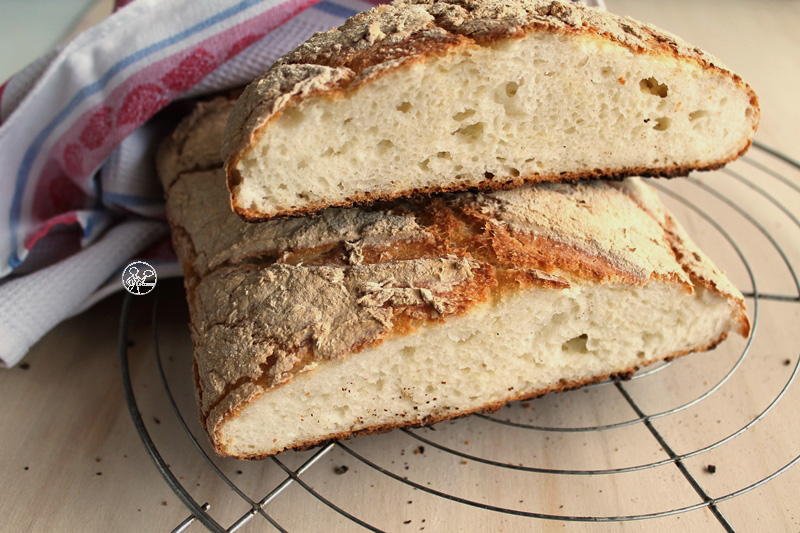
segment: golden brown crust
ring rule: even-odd
[[[234,192],[241,181],[236,165],[267,126],[288,107],[297,105],[314,96],[336,98],[387,72],[451,52],[460,47],[487,46],[505,39],[518,39],[533,31],[549,32],[613,42],[636,53],[670,57],[695,63],[729,78],[749,94],[754,111],[753,133],[758,126],[760,111],[756,94],[738,75],[726,69],[718,59],[670,34],[653,26],[595,8],[557,0],[401,0],[368,10],[349,19],[341,27],[316,35],[282,58],[267,72],[246,89],[230,117],[223,142],[223,154],[233,209],[247,220],[256,221],[275,216],[295,216],[317,212],[329,206],[345,207],[411,195],[417,196],[464,189],[466,185],[455,183],[449,187],[435,187],[374,195],[367,193],[334,202],[322,201],[294,209],[283,209],[267,216],[237,202]],[[499,190],[542,181],[562,181],[589,178],[621,178],[629,176],[648,176],[667,177],[682,176],[693,170],[711,170],[719,168],[747,151],[751,142],[748,137],[737,154],[716,161],[654,168],[611,168],[561,174],[540,174],[500,180],[487,179],[473,187],[480,190]]]

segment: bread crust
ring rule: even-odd
[[[542,185],[492,193],[464,193],[387,203],[367,209],[328,209],[318,216],[299,219],[278,219],[258,224],[246,224],[228,209],[224,170],[220,158],[207,170],[197,171],[190,161],[160,167],[167,191],[167,211],[178,256],[183,267],[190,310],[197,394],[203,423],[219,453],[224,453],[218,435],[221,425],[259,395],[279,387],[324,362],[340,359],[429,324],[441,323],[510,292],[532,287],[553,291],[579,284],[619,283],[640,286],[655,280],[676,283],[690,292],[700,285],[728,299],[732,321],[743,335],[750,329],[741,294],[694,244],[664,208],[653,191],[638,179]],[[186,152],[200,150],[219,129],[220,117],[230,112],[230,101],[217,100],[200,109],[185,122],[195,127],[179,127],[167,143]],[[606,379],[602,376],[519,395],[509,394],[507,402]],[[425,424],[465,414],[443,412],[413,424]],[[323,309],[310,309],[306,292],[327,302]],[[389,430],[400,423],[368,428],[352,434]],[[506,401],[482,406],[474,410],[497,409]],[[693,351],[708,349],[724,338],[724,334],[714,342]]]
[[[257,221],[277,216],[295,216],[318,212],[328,206],[353,206],[410,195],[418,196],[465,189],[465,185],[456,183],[449,187],[431,187],[393,193],[366,193],[335,202],[319,202],[266,215],[239,203],[234,192],[242,179],[235,167],[257,141],[263,130],[285,110],[314,97],[342,98],[385,73],[453,52],[462,47],[489,46],[507,39],[519,39],[532,32],[547,32],[614,43],[634,52],[687,61],[731,79],[735,85],[748,93],[753,110],[753,133],[761,120],[757,96],[751,87],[713,56],[658,28],[596,8],[559,0],[401,0],[368,10],[349,19],[341,27],[316,35],[277,61],[274,66],[245,90],[229,118],[222,143],[232,208],[246,220]],[[686,175],[693,170],[713,170],[721,167],[747,151],[751,143],[749,136],[737,152],[717,161],[660,167],[612,168],[555,174],[538,173],[507,179],[487,179],[469,186],[477,190],[500,190],[543,181],[562,181],[601,177],[616,179],[632,176],[673,177]]]

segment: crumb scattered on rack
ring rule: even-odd
[[[791,363],[791,359],[788,359],[788,358],[784,360],[784,364],[785,366],[789,366]]]
[[[334,467],[334,473],[338,475],[341,475],[346,473],[349,469],[349,467],[345,465],[341,465],[341,466]]]
[[[706,468],[707,472],[712,474],[716,472],[716,466],[712,464],[708,464]]]
[[[417,455],[424,454],[425,450],[424,446],[420,446],[413,451],[414,455]]]
[[[24,362],[19,365],[19,368],[23,370],[27,370],[31,368],[30,367],[29,363],[25,362]]]

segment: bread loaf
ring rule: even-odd
[[[745,151],[760,119],[757,97],[751,88],[710,55],[657,28],[599,10],[556,0],[479,0],[469,1],[399,0],[355,16],[339,28],[316,35],[283,58],[246,89],[229,120],[223,147],[233,208],[246,219],[256,220],[413,195],[469,189],[498,190],[535,182],[601,177],[686,175],[692,169],[716,169]]]
[[[198,170],[187,154],[207,163],[231,103],[220,100],[201,106],[163,146],[158,167],[167,191],[167,209],[176,249],[185,273],[194,348],[194,370],[201,419],[216,450],[224,456],[258,458],[328,440],[404,426],[427,424],[617,375],[628,375],[644,364],[714,347],[731,330],[747,335],[749,326],[741,294],[691,241],[646,184],[636,177],[617,182],[584,181],[573,184],[544,184],[491,193],[470,192],[377,204],[368,208],[328,209],[318,215],[247,224],[230,211],[222,161]]]

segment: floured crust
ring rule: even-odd
[[[228,209],[224,172],[220,158],[215,167],[197,172],[190,162],[161,166],[163,183],[168,183],[167,210],[176,249],[186,276],[201,417],[212,439],[223,421],[264,392],[282,385],[325,362],[340,359],[396,336],[405,335],[426,324],[445,321],[522,288],[563,289],[576,285],[619,283],[641,286],[653,280],[675,282],[690,292],[699,284],[725,296],[742,335],[750,329],[741,294],[689,239],[649,187],[637,179],[541,185],[491,193],[465,193],[428,199],[389,202],[366,209],[328,209],[318,216],[299,219],[277,219],[261,224],[246,224]],[[168,142],[189,152],[205,146],[211,135],[204,127],[218,132],[219,116],[230,112],[230,103],[218,99],[186,119],[195,128],[180,128]],[[445,412],[415,423],[429,423],[457,415]],[[552,391],[578,386],[584,382],[563,384]],[[391,424],[359,432],[390,429]],[[549,388],[525,396],[544,394]]]
[[[738,75],[730,71],[715,57],[658,28],[596,8],[559,0],[473,0],[469,1],[402,0],[368,10],[349,19],[341,27],[317,34],[281,59],[266,73],[247,87],[230,116],[222,143],[232,208],[244,218],[253,221],[266,219],[262,213],[238,202],[234,192],[242,179],[236,168],[240,159],[254,146],[262,130],[284,110],[314,96],[340,97],[386,72],[463,47],[487,46],[501,40],[520,38],[531,32],[551,32],[617,43],[638,54],[649,54],[689,61],[728,77],[748,94],[756,115],[753,119],[753,132],[757,128],[759,108],[756,94]],[[601,177],[655,176],[668,177],[687,175],[691,170],[712,170],[720,167],[747,151],[751,143],[748,138],[737,154],[705,164],[603,169],[555,174],[544,173],[518,176],[513,179],[487,179],[474,186],[480,190],[499,190],[542,181],[562,181]],[[429,187],[394,193],[366,193],[333,202],[322,201],[280,211],[279,216],[292,216],[318,212],[326,207],[356,205],[411,195],[418,196],[463,189],[463,185],[455,184],[449,187]]]

